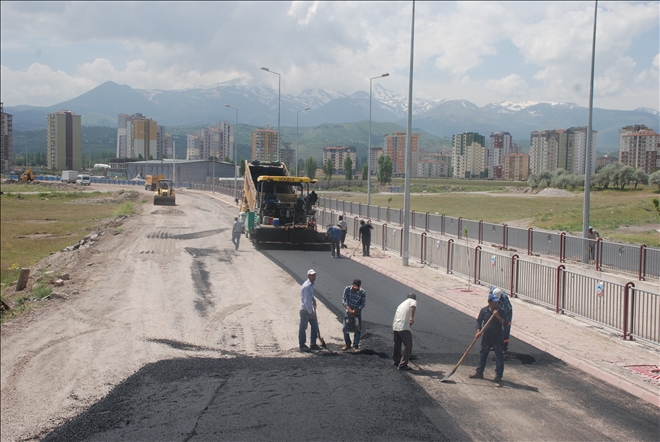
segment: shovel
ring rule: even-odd
[[[477,334],[472,342],[459,361],[454,367],[451,372],[440,380],[440,382],[444,382],[456,372],[458,368],[462,363],[476,342],[479,337],[481,337],[482,333],[487,327],[491,321],[495,317],[494,313],[486,323],[478,334]]]
[[[331,353],[335,355],[339,354],[335,351],[331,351],[330,348],[329,350],[325,341],[321,336],[320,330],[320,326],[318,326],[318,338],[321,344],[321,348],[322,347],[326,349]],[[316,307],[314,307],[314,311],[317,321],[317,325],[318,323],[318,315],[316,309]]]

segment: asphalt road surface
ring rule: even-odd
[[[515,353],[506,363],[502,384],[493,383],[495,361],[489,360],[484,381],[467,378],[477,364],[478,344],[447,384],[438,381],[455,365],[474,337],[476,311],[471,318],[419,293],[414,331],[413,372],[396,371],[391,360],[391,323],[396,307],[412,290],[347,258],[332,259],[329,251],[254,250],[244,237],[239,251],[232,250],[229,231],[236,207],[199,193],[180,192],[176,208],[150,208],[128,226],[123,244],[108,245],[105,254],[121,247],[115,274],[99,279],[94,293],[118,278],[125,287],[100,297],[104,303],[87,298],[71,302],[66,314],[75,318],[86,313],[86,325],[75,335],[85,344],[87,360],[76,365],[76,381],[91,389],[93,374],[112,364],[117,380],[111,389],[38,437],[50,441],[162,440],[167,441],[238,440],[434,440],[593,440],[658,440],[660,413],[654,406],[599,381],[520,341],[513,340],[509,348]],[[306,354],[297,352],[298,285],[310,267],[318,272],[315,288],[320,302],[320,327],[330,349]],[[361,278],[368,300],[363,313],[363,336],[358,354],[342,353],[341,325],[343,289],[356,277]],[[3,343],[3,360],[13,344],[32,345],[16,338]],[[39,372],[12,373],[15,382]],[[61,351],[62,366],[77,355]],[[19,396],[10,396],[3,387],[3,400],[20,401]],[[53,312],[51,320],[74,327]],[[44,397],[50,396],[47,385],[39,393]],[[57,377],[57,368],[51,365],[51,377]],[[3,414],[16,411],[3,405]],[[40,342],[41,354],[49,344]],[[52,333],[38,329],[42,337]],[[127,366],[136,368],[124,376]]]

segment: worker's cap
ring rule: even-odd
[[[359,279],[354,279],[353,284],[351,284],[355,287],[359,288],[361,285],[361,280]]]
[[[310,275],[315,275],[316,273],[314,269],[310,269],[310,271],[309,269],[307,273],[308,277]]]
[[[493,293],[490,293],[488,297],[488,300],[494,302],[499,302],[500,298]]]
[[[590,227],[589,225],[588,230],[592,230],[593,229],[591,225]]]

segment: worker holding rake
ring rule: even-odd
[[[482,308],[477,318],[477,330],[476,337],[482,336],[480,355],[480,360],[475,373],[469,376],[469,378],[476,379],[483,379],[483,374],[485,369],[490,348],[492,347],[495,353],[496,359],[496,375],[494,379],[495,382],[501,382],[504,368],[503,345],[503,340],[502,335],[506,314],[499,306],[500,298],[493,293],[489,293],[488,298],[488,306]],[[490,317],[495,319],[489,322]]]

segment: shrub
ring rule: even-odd
[[[134,212],[134,204],[128,201],[123,203],[113,212],[114,217],[115,216],[125,216],[132,215]]]
[[[41,299],[45,297],[50,295],[52,293],[52,289],[50,287],[44,286],[34,286],[31,291],[33,296],[39,299]]]

